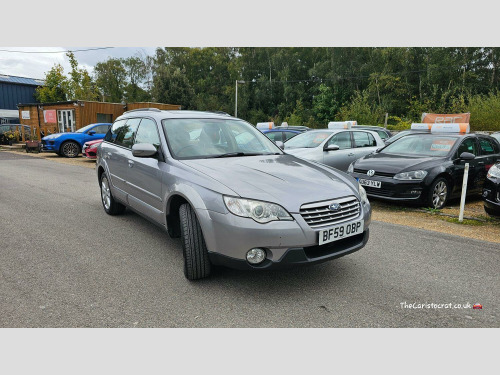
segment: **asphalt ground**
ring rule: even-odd
[[[498,244],[376,221],[371,224],[369,245],[356,253],[323,264],[271,272],[243,272],[219,267],[209,279],[191,282],[183,276],[181,243],[179,239],[170,239],[166,232],[135,213],[127,211],[123,216],[107,216],[102,208],[95,171],[89,168],[57,163],[23,154],[0,152],[0,327],[500,327],[499,279],[500,249]],[[482,310],[455,306],[481,303]],[[425,308],[403,308],[407,306],[422,304]],[[426,304],[441,304],[440,309]]]

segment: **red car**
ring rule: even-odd
[[[98,139],[100,140],[90,141],[85,143],[82,149],[82,154],[89,159],[96,159],[97,155],[97,147],[102,143],[103,139]]]

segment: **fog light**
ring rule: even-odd
[[[266,257],[266,253],[264,249],[259,248],[256,248],[249,250],[246,255],[246,257],[247,261],[251,264],[258,264],[264,261]]]

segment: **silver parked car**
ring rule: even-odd
[[[189,280],[209,276],[212,265],[224,265],[241,269],[267,269],[273,267],[320,262],[340,257],[361,249],[368,240],[371,208],[363,188],[349,175],[320,164],[299,159],[285,153],[263,134],[247,122],[227,115],[192,111],[163,111],[151,109],[130,111],[117,118],[98,150],[96,169],[104,211],[110,215],[121,214],[127,207],[166,229],[171,237],[181,237],[184,257],[184,273]]]
[[[350,164],[356,160],[385,146],[384,142],[376,132],[368,130],[357,130],[352,128],[350,129],[327,129],[311,131],[297,135],[284,143],[285,152],[301,158],[314,161],[325,164],[346,172]]]

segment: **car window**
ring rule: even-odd
[[[266,135],[266,136],[273,141],[282,141],[282,132],[269,132],[264,134]]]
[[[478,151],[477,144],[474,138],[468,138],[464,139],[458,148],[457,153],[457,157],[458,157],[464,152],[468,152],[473,154],[477,156],[479,154]]]
[[[495,146],[490,140],[486,139],[481,137],[480,139],[479,137],[479,142],[481,150],[482,155],[487,155],[494,154],[496,153]]]
[[[323,132],[319,131],[309,131],[311,132],[302,133],[294,137],[289,140],[285,143],[286,148],[313,148],[317,147],[327,139],[332,133],[331,131],[327,131]]]
[[[128,148],[132,147],[134,141],[134,137],[138,126],[141,120],[140,118],[133,118],[127,120],[126,124],[122,128],[116,139],[115,143]]]
[[[108,142],[115,143],[116,137],[117,139],[118,134],[122,128],[126,124],[126,120],[116,120],[108,131],[104,139],[104,140]]]
[[[354,143],[356,148],[365,147],[372,147],[377,145],[374,137],[370,133],[359,131],[354,131],[356,132],[351,132],[353,133]]]
[[[109,125],[100,125],[90,129],[98,134],[103,134],[107,133],[108,129],[109,129]]]
[[[350,136],[350,132],[341,132],[336,134],[328,141],[327,146],[334,145],[340,146],[339,147],[339,149],[348,149],[352,147],[351,142]]]
[[[423,134],[414,134],[405,136],[395,141],[384,148],[381,153],[410,155],[442,157],[449,154],[457,140],[455,137],[450,137],[433,135],[427,136]]]
[[[291,138],[292,138],[298,134],[299,133],[289,132],[283,132],[284,138],[285,136],[285,141]]]
[[[384,140],[390,137],[388,135],[385,131],[381,130],[376,130],[377,133],[383,141]]]
[[[153,144],[157,149],[160,145],[160,139],[158,133],[156,124],[153,120],[149,119],[142,119],[136,134],[135,140],[134,144],[142,143],[146,143]]]

